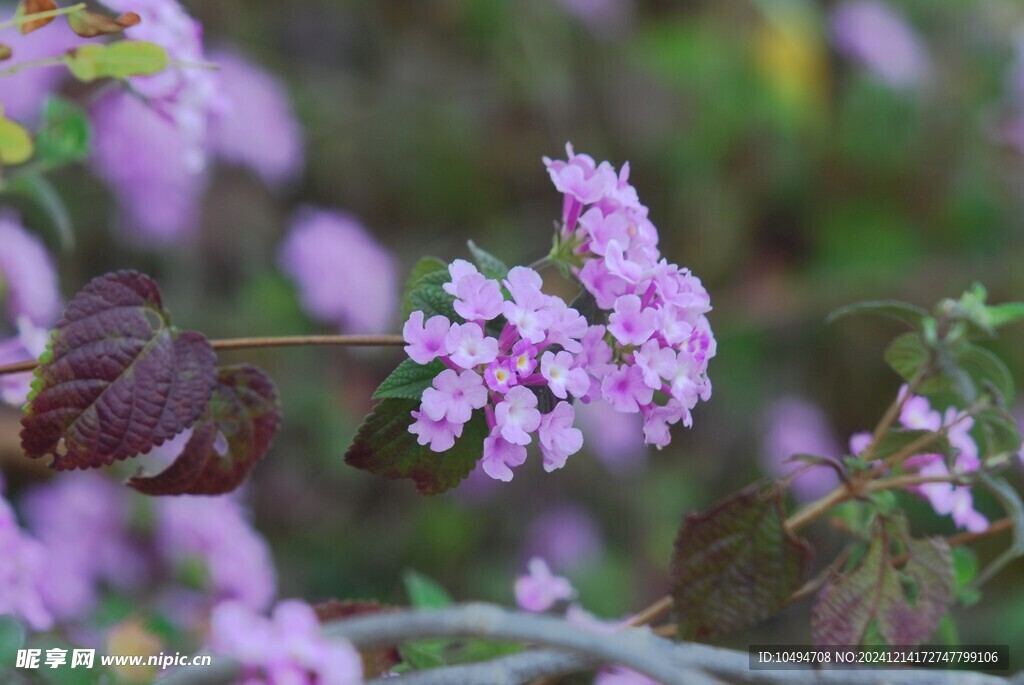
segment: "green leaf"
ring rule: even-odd
[[[979,602],[981,595],[980,590],[971,586],[971,584],[977,575],[979,567],[977,556],[970,547],[960,546],[951,549],[954,569],[955,585],[955,593],[957,600],[965,606],[969,606]]]
[[[1001,455],[1015,455],[1020,451],[1022,443],[1019,427],[1015,419],[1004,410],[997,408],[987,408],[978,412],[974,416],[975,425],[983,432],[984,451],[983,456],[989,458]]]
[[[2,189],[7,193],[26,200],[27,212],[40,214],[42,220],[51,227],[56,234],[60,246],[64,251],[74,248],[75,241],[72,222],[67,208],[58,192],[46,177],[39,174],[26,174],[10,179]]]
[[[956,355],[956,363],[969,376],[975,387],[975,395],[979,391],[989,388],[993,389],[1000,395],[996,399],[1006,406],[1011,405],[1014,398],[1015,390],[1013,377],[1006,365],[999,357],[987,349],[967,342]]]
[[[503,261],[490,253],[477,246],[474,241],[469,240],[467,244],[470,251],[481,273],[488,278],[492,279],[501,280],[508,274],[509,268]]]
[[[444,645],[434,644],[437,640],[427,643],[426,641],[405,643],[398,648],[403,661],[416,670],[420,670],[443,667],[446,663],[442,655]]]
[[[0,106],[0,162],[5,165],[13,165],[23,163],[32,157],[34,148],[32,140],[27,130],[18,123],[2,115],[2,106]]]
[[[987,307],[989,323],[993,328],[997,328],[1024,320],[1024,303],[1018,302],[1006,303]]]
[[[461,319],[454,310],[453,305],[455,298],[443,290],[442,285],[451,280],[449,274],[447,270],[430,272],[418,279],[414,287],[408,294],[410,311],[423,311],[425,320],[437,315],[442,315],[453,321]]]
[[[414,266],[411,271],[403,293],[403,319],[407,319],[410,313],[415,310],[410,299],[410,295],[415,288],[417,283],[420,279],[428,274],[435,272],[442,272],[447,273],[447,264],[437,258],[428,256],[420,259]]]
[[[437,494],[452,488],[467,477],[482,456],[483,442],[488,433],[486,421],[481,410],[476,412],[473,417],[464,427],[462,435],[451,449],[442,453],[433,452],[427,446],[419,445],[415,436],[407,431],[413,420],[411,412],[419,407],[419,400],[385,399],[377,404],[361,425],[353,443],[345,454],[345,462],[352,466],[390,478],[408,478],[413,480],[420,494]]]
[[[86,113],[75,103],[60,97],[49,97],[44,108],[44,121],[37,135],[35,144],[37,161],[49,168],[57,167],[82,160],[88,156],[90,149],[91,131]]]
[[[431,386],[433,379],[447,367],[439,360],[435,360],[426,365],[421,365],[410,359],[406,359],[383,381],[373,394],[373,399],[379,400],[392,398],[397,399],[419,400],[422,396],[424,390]]]
[[[838,308],[829,314],[826,319],[826,323],[830,324],[847,317],[857,315],[868,315],[885,316],[899,320],[916,329],[921,327],[923,321],[930,315],[927,310],[909,303],[893,300],[881,300],[856,303]]]
[[[138,41],[117,41],[106,45],[92,44],[82,45],[67,52],[64,57],[64,61],[71,73],[80,81],[87,82],[106,77],[123,79],[134,76],[148,75],[160,72],[167,68],[170,62],[168,55],[164,48],[153,43]]]
[[[915,430],[893,429],[885,434],[879,444],[872,458],[882,460],[886,459],[933,432],[928,430]],[[920,449],[917,453],[940,454],[951,457],[953,450],[947,438],[943,436],[939,436]]]
[[[882,637],[888,645],[915,645],[925,640],[935,631],[953,601],[954,577],[953,562],[949,546],[943,538],[914,539],[900,533],[909,558],[902,571],[896,569],[890,556],[890,535],[887,520],[879,518],[876,522],[868,549],[853,571],[833,577],[825,584],[812,609],[812,634],[816,644],[850,646],[862,644],[874,620]],[[913,596],[908,598],[906,588],[913,591]]]
[[[891,368],[905,380],[909,382],[914,380],[931,358],[930,352],[918,333],[910,332],[901,335],[894,339],[884,353],[884,358]]]
[[[670,570],[670,590],[677,613],[679,636],[684,639],[708,639],[735,631],[764,619],[783,608],[805,579],[813,552],[809,544],[786,531],[781,491],[775,487],[765,492],[757,483],[720,502],[704,513],[690,514],[684,519],[675,543]]]
[[[443,608],[453,605],[454,601],[448,592],[436,581],[416,571],[409,570],[404,574],[403,579],[406,592],[413,607],[422,609]]]
[[[25,630],[21,623],[11,615],[1,615],[0,620],[0,673],[4,667],[15,664],[17,651],[24,645],[26,634]]]

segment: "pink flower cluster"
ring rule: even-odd
[[[223,603],[214,610],[211,620],[211,647],[216,653],[231,657],[242,663],[244,674],[239,684],[246,685],[355,685],[362,682],[362,662],[359,653],[347,642],[322,636],[318,619],[313,609],[302,601],[286,600],[276,605],[271,618],[264,617],[242,603],[233,601]]]
[[[609,162],[596,163],[589,155],[576,154],[567,143],[567,160],[544,160],[553,184],[564,195],[561,240],[583,264],[575,273],[600,308],[611,312],[607,329],[611,355],[602,348],[600,357],[591,360],[587,370],[600,384],[600,395],[618,411],[644,415],[644,440],[661,448],[670,442],[669,426],[681,421],[688,427],[692,425],[691,411],[699,400],[707,401],[712,393],[707,373],[708,362],[716,353],[716,342],[705,314],[711,310],[710,298],[699,280],[689,270],[668,262],[658,251],[658,234],[629,179],[628,162],[617,173]],[[663,405],[654,401],[655,393],[661,391],[670,399]]]
[[[900,414],[900,423],[906,429],[937,431],[946,426],[946,436],[950,444],[957,452],[952,463],[952,474],[968,474],[977,470],[981,464],[977,445],[970,435],[974,422],[972,418],[963,416],[955,407],[950,407],[943,413],[933,409],[926,398],[914,395],[906,399]],[[990,524],[984,515],[975,510],[970,486],[943,482],[934,482],[915,486],[909,489],[927,499],[938,514],[951,516],[956,525],[971,532],[981,532]],[[939,454],[920,454],[909,458],[903,465],[908,468],[915,469],[919,475],[930,477],[945,477],[951,474],[950,468],[945,457]],[[851,450],[858,454],[864,450],[870,441],[870,434],[862,433],[851,437]],[[901,396],[908,392],[907,386],[903,386],[900,391]]]
[[[422,397],[422,403],[409,430],[418,436],[418,442],[440,453],[451,448],[475,410],[484,409],[490,433],[484,442],[482,467],[491,478],[507,481],[512,478],[511,467],[523,464],[534,433],[538,435],[546,471],[558,469],[583,446],[582,432],[572,426],[576,415],[568,397],[585,398],[591,391],[593,378],[589,372],[590,360],[612,352],[603,339],[603,327],[590,327],[582,315],[559,298],[542,293],[542,277],[529,267],[513,267],[502,283],[484,276],[470,263],[458,259],[448,267],[452,280],[442,287],[455,298],[454,308],[462,323],[437,314],[425,321],[423,311],[412,312],[402,331],[410,358],[423,365],[439,358],[448,368],[437,375]],[[549,412],[542,414],[534,389],[547,388],[559,400]],[[497,336],[488,335],[486,323],[503,316],[506,322]],[[502,284],[512,299],[505,300]]]

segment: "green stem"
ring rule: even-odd
[[[251,337],[213,340],[209,342],[213,348],[220,351],[247,349],[304,346],[397,346],[406,344],[400,335],[308,335],[303,336]],[[34,370],[39,364],[35,359],[22,362],[0,366],[0,376],[10,374]]]
[[[0,71],[0,77],[13,75],[27,69],[33,68],[57,66],[64,64],[64,56],[54,57],[43,58],[35,60],[31,60],[19,63]]]
[[[86,9],[87,5],[83,2],[66,8],[61,8],[30,14],[15,17],[5,22],[0,22],[0,30],[17,27],[31,22],[53,18]]]

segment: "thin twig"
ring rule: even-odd
[[[304,346],[394,346],[406,344],[401,335],[308,335],[306,336],[249,337],[213,340],[210,345],[216,350],[221,351],[261,348]],[[21,362],[0,366],[0,375],[31,371],[39,365],[35,359]]]
[[[17,16],[5,22],[0,22],[0,30],[16,27],[24,24],[56,17],[67,14],[73,13],[86,8],[86,3],[80,3],[68,7]]]

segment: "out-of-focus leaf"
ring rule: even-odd
[[[826,323],[830,324],[840,319],[851,316],[863,314],[885,316],[899,320],[914,328],[920,328],[924,319],[929,316],[928,311],[913,304],[894,300],[881,300],[879,301],[866,301],[845,306],[831,312],[826,319]]]
[[[897,453],[932,432],[927,430],[911,430],[895,429],[887,432],[879,443],[873,456],[874,459],[885,459]],[[919,453],[934,454],[941,454],[947,456],[952,456],[952,448],[947,438],[939,436],[927,444]]]
[[[88,156],[90,150],[91,132],[87,115],[79,106],[72,102],[61,97],[50,97],[44,106],[44,122],[35,140],[36,156],[37,161],[51,168],[82,160]]]
[[[443,667],[447,664],[442,654],[445,644],[434,644],[442,641],[423,642],[423,641],[403,644],[398,648],[403,661],[416,670],[420,670]]]
[[[1000,455],[1016,455],[1020,450],[1022,441],[1019,427],[1015,419],[1004,410],[997,408],[988,408],[977,412],[974,416],[975,425],[983,431],[984,457],[992,457]]]
[[[215,385],[206,409],[194,425],[192,435],[179,457],[164,471],[154,476],[131,478],[127,484],[140,492],[151,495],[218,495],[232,491],[240,485],[267,451],[281,420],[281,416],[276,389],[270,378],[256,367],[249,365],[219,367]]]
[[[754,485],[720,502],[706,512],[686,516],[676,539],[670,570],[670,588],[677,614],[679,635],[684,639],[706,639],[732,632],[767,618],[787,604],[792,593],[800,587],[806,577],[813,551],[808,543],[786,531],[781,491]]]
[[[64,61],[71,73],[81,81],[87,82],[106,77],[120,79],[157,73],[164,70],[169,64],[169,57],[164,48],[153,43],[138,41],[119,41],[104,45],[89,44],[72,49],[65,54]]]
[[[409,570],[404,574],[403,579],[406,592],[413,607],[424,609],[444,608],[452,605],[454,601],[448,592],[441,585],[431,578],[415,571]]]
[[[352,466],[390,478],[408,478],[413,480],[420,494],[436,494],[446,491],[466,478],[482,455],[483,441],[488,432],[486,421],[481,411],[476,411],[451,449],[441,454],[431,451],[429,447],[417,444],[416,436],[407,431],[413,420],[411,412],[419,407],[419,400],[387,399],[378,403],[360,427],[353,443],[345,454],[345,462]]]
[[[21,0],[18,5],[16,10],[15,17],[20,18],[29,15],[53,11],[58,8],[54,0]],[[19,30],[22,35],[30,33],[47,25],[56,18],[52,16],[44,18],[32,20],[20,24]]]
[[[911,381],[915,379],[922,369],[930,361],[930,353],[918,333],[910,332],[901,335],[894,339],[884,353],[884,359],[904,380]]]
[[[990,325],[994,328],[998,328],[1002,326],[1012,324],[1020,321],[1024,321],[1024,303],[1018,302],[1006,303],[987,307]]]
[[[13,51],[10,46],[6,44],[0,43],[0,61],[5,61],[10,59],[13,55]]]
[[[17,650],[21,648],[25,642],[26,632],[21,623],[14,617],[10,615],[0,616],[0,673],[4,666],[12,666],[16,660]]]
[[[82,9],[67,15],[68,23],[73,32],[82,37],[88,38],[119,33],[126,28],[139,24],[141,20],[138,14],[134,12],[125,13],[116,18],[111,18],[101,14]]]
[[[438,359],[426,365],[419,364],[411,359],[406,359],[383,381],[373,394],[373,398],[378,400],[391,398],[419,400],[426,388],[431,387],[433,379],[447,367]]]
[[[38,174],[26,174],[10,179],[3,188],[5,192],[24,198],[30,205],[32,209],[38,212],[55,233],[60,246],[64,250],[69,250],[74,247],[75,241],[73,226],[70,215],[59,193],[45,176]]]
[[[889,553],[890,537],[887,523],[882,519],[877,519],[867,551],[853,571],[831,578],[822,589],[812,611],[812,634],[816,644],[852,646],[861,644],[874,620],[881,636],[888,644],[913,645],[922,642],[934,632],[953,600],[954,576],[952,556],[948,544],[941,538],[913,539],[906,535],[901,536],[909,558],[901,573],[894,567]],[[913,591],[912,601],[907,596],[905,586]]]
[[[3,116],[2,106],[0,106],[0,161],[5,165],[11,165],[23,163],[33,156],[34,147],[31,137],[26,129],[18,123]]]
[[[477,246],[474,241],[469,240],[467,244],[480,271],[486,278],[501,280],[507,275],[509,268],[505,262],[488,252]]]
[[[22,421],[21,441],[24,453],[33,459],[53,454],[57,470],[97,467],[149,451],[193,423],[205,409],[216,379],[216,356],[208,341],[200,333],[179,331],[171,325],[156,285],[150,278],[134,271],[120,271],[95,278],[73,298],[52,333],[47,351],[42,355]]]
[[[1010,371],[1002,360],[992,352],[982,347],[968,343],[956,354],[956,363],[969,376],[975,387],[975,393],[990,387],[997,392],[1003,405],[1008,406],[1012,405],[1015,393],[1014,380]]]
[[[435,272],[443,272],[447,274],[447,265],[442,261],[434,257],[422,257],[414,266],[406,283],[405,289],[403,293],[403,319],[407,319],[410,313],[415,310],[410,297],[416,286],[419,280],[428,274]]]
[[[951,548],[954,569],[955,583],[955,593],[958,601],[967,607],[978,602],[981,596],[980,591],[971,585],[978,572],[979,566],[977,556],[971,548],[966,546],[960,546]]]

